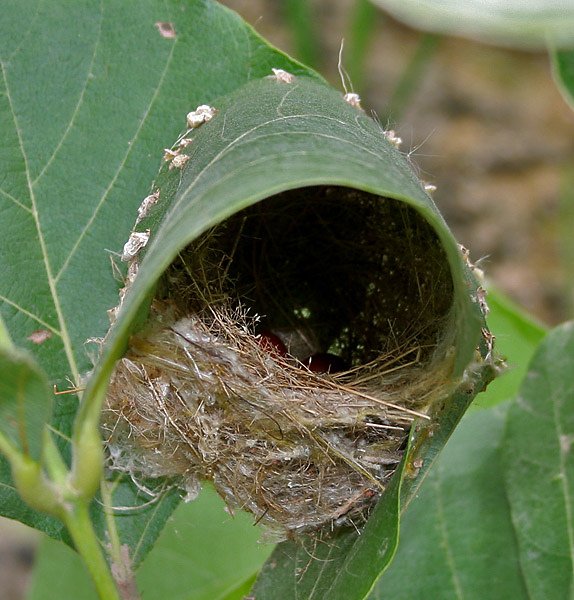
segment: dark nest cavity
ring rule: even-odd
[[[319,185],[280,193],[235,214],[183,250],[165,274],[154,300],[148,325],[131,339],[129,351],[116,367],[110,386],[103,423],[112,468],[128,472],[139,486],[157,477],[183,488],[189,500],[197,495],[200,480],[210,480],[231,508],[247,509],[282,536],[346,524],[359,525],[385,488],[402,455],[413,419],[426,417],[432,407],[452,391],[453,289],[447,257],[435,232],[418,212],[403,202],[348,188]]]

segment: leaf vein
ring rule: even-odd
[[[71,130],[82,106],[84,101],[85,95],[90,80],[90,76],[94,64],[101,38],[103,17],[103,3],[100,2],[100,18],[98,34],[95,42],[92,56],[83,88],[81,92],[77,103],[72,114],[69,122],[61,138],[55,148],[38,175],[32,182],[32,186],[35,186],[43,176],[50,166],[63,145],[64,142]]]
[[[172,44],[166,63],[159,79],[158,84],[142,117],[139,125],[135,133],[128,146],[128,149],[111,180],[94,209],[92,214],[83,228],[71,249],[58,273],[56,274],[55,281],[58,282],[67,269],[71,261],[101,209],[105,203],[132,151],[135,146],[135,142],[140,134],[145,123],[148,115],[158,96],[169,67],[171,63],[177,41]]]
[[[10,200],[24,210],[31,214],[32,214],[32,210],[14,196],[2,189],[0,189],[0,193],[5,197]]]
[[[28,317],[36,321],[43,327],[49,330],[57,336],[61,337],[61,333],[55,328],[39,317],[16,303],[10,300],[6,297],[0,294],[0,300],[11,306]]]
[[[7,98],[19,144],[21,154],[24,161],[28,188],[32,207],[32,213],[34,220],[41,250],[48,283],[60,327],[60,331],[59,335],[63,342],[65,353],[74,379],[79,381],[79,373],[77,368],[70,338],[67,330],[66,323],[58,294],[49,259],[45,240],[41,225],[35,196],[30,179],[30,172],[28,162],[28,158],[25,151],[22,136],[22,132],[19,126],[10,91],[10,87],[7,78],[4,64],[0,64]]]

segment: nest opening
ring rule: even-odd
[[[174,477],[191,498],[197,491],[198,480],[209,478],[230,506],[249,509],[260,520],[284,533],[295,533],[362,520],[397,466],[412,420],[451,390],[453,286],[448,261],[435,231],[417,211],[403,202],[344,187],[314,186],[283,192],[240,211],[206,233],[180,253],[161,281],[148,327],[132,338],[129,352],[117,366],[110,387],[103,425],[110,450],[110,465],[137,478]]]

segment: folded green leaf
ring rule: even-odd
[[[118,318],[108,337],[105,353],[87,391],[88,403],[98,408],[116,359],[124,352],[128,335],[141,324],[158,280],[181,250],[204,232],[242,209],[288,190],[297,190],[302,198],[310,186],[340,186],[398,200],[413,208],[432,226],[443,246],[454,289],[454,317],[451,323],[454,347],[453,391],[449,399],[444,399],[430,426],[421,425],[415,432],[413,453],[403,465],[410,465],[403,495],[405,503],[414,494],[423,477],[475,394],[482,390],[495,372],[490,358],[482,365],[483,358],[492,355],[487,336],[481,343],[484,325],[480,309],[480,292],[451,235],[432,202],[402,156],[396,151],[381,128],[361,111],[345,102],[341,93],[301,76],[285,82],[272,77],[249,83],[235,93],[214,102],[215,117],[189,134],[191,142],[186,142],[184,169],[166,166],[153,187],[159,191],[150,212],[136,225],[146,244],[138,272],[123,301]],[[320,597],[328,590],[329,597],[364,598],[394,553],[398,528],[400,473],[394,480],[360,538],[347,531],[319,543],[306,541],[280,545],[256,587],[263,594],[292,594],[294,585],[303,597]],[[355,578],[357,564],[371,564],[370,573],[358,582]],[[475,351],[480,342],[482,356]],[[301,576],[292,577],[297,568]],[[379,559],[372,561],[373,552]]]

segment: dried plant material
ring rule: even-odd
[[[388,131],[383,131],[383,133],[387,140],[394,146],[398,149],[402,144],[402,139],[398,136],[397,136],[395,131],[393,130],[386,130]]]
[[[176,154],[178,155],[174,156],[169,165],[170,170],[174,168],[181,169],[183,168],[188,161],[190,157],[188,155],[184,154]]]
[[[40,329],[31,333],[27,338],[30,341],[35,344],[40,345],[42,344],[52,337],[52,332],[48,330],[44,329]]]
[[[416,211],[403,203],[347,188],[318,186],[284,192],[237,213],[187,247],[164,275],[146,328],[131,338],[128,352],[118,364],[111,381],[103,423],[111,468],[126,472],[144,489],[146,480],[163,477],[180,487],[188,500],[198,493],[201,480],[210,480],[231,508],[247,509],[280,537],[346,524],[360,525],[386,486],[400,460],[414,418],[429,418],[458,382],[452,381],[454,327],[452,321],[453,288],[448,262],[434,230]],[[345,368],[311,370],[313,356]]]
[[[168,22],[163,22],[159,21],[154,24],[162,37],[168,39],[176,39],[176,32],[174,27],[172,23]]]
[[[356,93],[350,92],[346,93],[345,92],[344,99],[345,101],[352,106],[359,109],[362,109],[360,96]]]
[[[138,214],[136,222],[136,226],[142,220],[147,217],[150,211],[154,205],[158,202],[160,195],[159,188],[151,194],[145,197],[138,208]]]
[[[189,129],[194,129],[207,122],[208,122],[216,115],[217,111],[216,109],[207,105],[200,105],[193,111],[188,113],[186,119]]]
[[[271,78],[281,83],[293,83],[295,79],[294,75],[282,69],[272,68],[273,75],[269,76]]]
[[[133,259],[141,249],[147,245],[150,235],[150,231],[149,229],[144,232],[132,232],[128,240],[124,246],[121,258],[122,261],[127,262]]]

